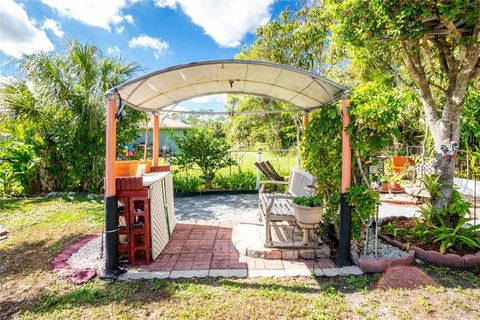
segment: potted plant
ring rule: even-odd
[[[311,227],[321,222],[323,215],[323,198],[318,195],[307,197],[295,197],[293,200],[293,207],[294,215],[298,224],[302,227]]]

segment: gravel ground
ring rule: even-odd
[[[68,259],[68,263],[71,267],[80,269],[87,268],[92,268],[97,270],[97,273],[104,269],[105,263],[105,255],[102,257],[100,257],[101,249],[101,235],[100,237],[95,238],[90,241],[76,252]]]
[[[380,239],[378,239],[378,253],[377,258],[394,258],[404,256],[408,254],[408,253],[398,248],[388,244],[384,242]],[[375,229],[371,228],[369,233],[367,255],[364,250],[363,248],[360,253],[360,257],[375,258],[375,237],[374,230]]]

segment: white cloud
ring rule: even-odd
[[[112,47],[108,47],[107,50],[107,54],[111,56],[120,56],[121,54],[121,50],[118,46],[114,46]]]
[[[234,47],[239,46],[241,41],[247,33],[255,31],[258,26],[266,24],[270,19],[270,10],[274,0],[245,0],[241,1],[225,0],[209,1],[187,0],[155,0],[155,6],[162,8],[168,7],[174,9],[179,5],[182,9],[192,20],[196,24],[202,27],[207,35],[211,36],[221,47]]]
[[[24,8],[12,0],[2,0],[0,3],[0,50],[5,54],[19,59],[24,54],[30,54],[41,51],[50,51],[55,48],[43,30],[39,30],[32,22],[29,18]]]
[[[116,28],[115,26],[115,32],[118,34],[124,33],[123,32],[125,28],[124,26],[117,26]]]
[[[155,57],[157,59],[167,51],[169,47],[168,43],[158,38],[154,38],[146,35],[144,33],[139,36],[131,39],[128,43],[130,48],[141,48],[152,49]]]
[[[217,95],[213,95],[198,97],[191,99],[191,100],[193,103],[202,104],[215,102],[226,103],[227,97],[227,95],[225,94],[215,94]]]
[[[132,25],[134,24],[134,20],[133,16],[129,15],[125,15],[127,16],[124,16],[125,21]]]
[[[62,31],[61,26],[59,23],[59,22],[49,18],[46,18],[43,23],[42,28],[44,30],[49,30],[53,32],[56,36],[61,38],[62,37],[64,36],[64,32]]]
[[[172,9],[176,9],[177,6],[176,5],[177,0],[154,0],[155,6],[162,8],[166,8],[167,7]]]
[[[122,10],[135,1],[121,0],[44,0],[40,0],[46,5],[56,10],[62,16],[77,20],[88,25],[102,28],[111,31],[111,25],[115,26],[118,25],[124,21],[133,24],[133,17],[130,15],[123,15]]]

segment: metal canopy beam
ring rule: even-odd
[[[126,82],[110,90],[106,93],[115,93],[128,105],[136,109],[148,112],[157,112],[183,101],[198,97],[219,94],[246,94],[266,97],[288,103],[302,110],[312,110],[334,102],[340,99],[342,94],[349,91],[348,89],[330,80],[310,72],[289,66],[262,61],[242,60],[214,60],[180,65],[156,71]]]

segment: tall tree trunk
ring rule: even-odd
[[[452,148],[452,142],[459,142],[460,134],[460,106],[452,103],[447,103],[441,118],[436,120],[432,117],[427,117],[427,121],[434,141],[435,151],[435,168],[439,178],[439,183],[445,186],[441,188],[441,196],[437,197],[431,199],[433,207],[438,210],[446,208],[452,200],[453,194],[453,184],[455,173],[456,157],[445,157],[441,148],[443,144],[450,149]],[[453,221],[445,221],[451,228],[455,222]],[[435,221],[435,216],[431,218]]]

